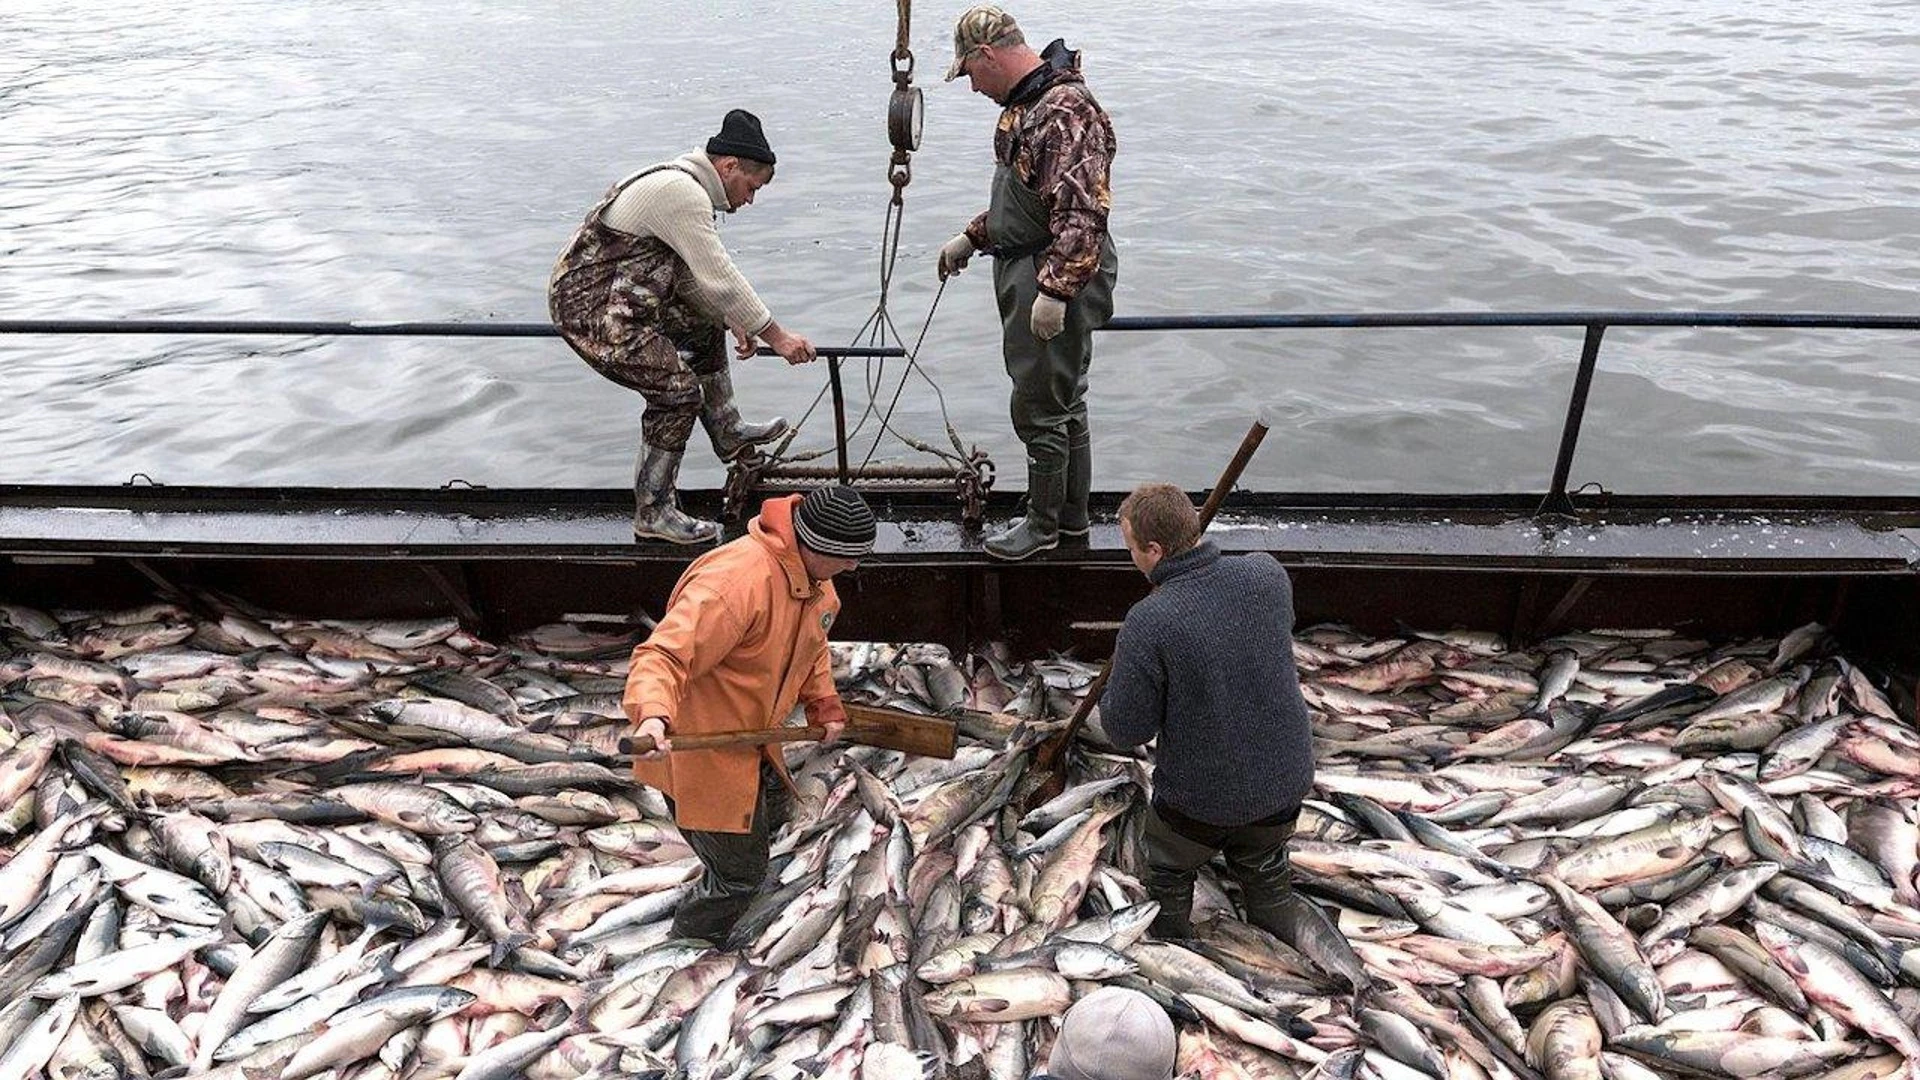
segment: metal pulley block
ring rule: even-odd
[[[890,143],[895,150],[906,152],[916,151],[920,147],[924,126],[924,97],[921,88],[905,86],[897,86],[890,96],[888,111],[888,131]]]

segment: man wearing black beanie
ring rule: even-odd
[[[634,535],[688,544],[713,542],[720,534],[719,524],[690,517],[678,508],[675,483],[695,419],[704,426],[717,455],[725,462],[785,435],[789,426],[779,417],[764,423],[744,422],[734,404],[724,338],[731,327],[742,359],[753,354],[756,340],[765,342],[792,365],[815,359],[811,342],[779,325],[728,255],[717,234],[717,215],[753,203],[756,192],[773,179],[776,158],[755,115],[735,108],[702,149],[644,169],[615,184],[592,209],[559,258],[549,282],[550,315],[561,336],[598,374],[642,394],[646,402],[635,482]]]
[[[688,567],[674,589],[663,618],[633,654],[621,706],[637,732],[654,740],[656,751],[635,759],[635,778],[669,797],[678,829],[704,865],[703,875],[675,916],[674,935],[722,943],[761,886],[769,858],[769,838],[785,820],[792,784],[778,748],[673,751],[672,737],[778,727],[799,703],[832,742],[847,719],[832,676],[827,634],[841,606],[831,579],[855,567],[876,541],[876,520],[864,499],[852,488],[836,485],[766,501],[745,535],[703,555]]]

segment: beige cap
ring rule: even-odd
[[[970,8],[960,16],[955,29],[955,58],[946,73],[945,80],[952,81],[960,75],[965,62],[973,52],[982,46],[991,44],[1020,29],[1013,17],[997,6],[982,4]]]
[[[1177,1054],[1177,1037],[1171,1021],[1161,1006],[1140,991],[1119,987],[1102,987],[1086,995],[1066,1012],[1045,1071],[1057,1080],[1168,1080],[1172,1076]]]

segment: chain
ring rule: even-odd
[[[908,151],[895,149],[889,169],[888,179],[893,189],[891,205],[897,208],[903,204],[904,190],[911,182],[911,168]]]

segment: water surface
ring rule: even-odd
[[[1632,0],[1268,0],[1116,7],[1037,0],[1013,8],[1036,37],[1068,36],[1119,131],[1114,210],[1124,315],[1296,311],[1659,309],[1920,313],[1920,101],[1910,5],[1893,0],[1636,2]],[[557,5],[526,0],[449,0],[436,4],[9,0],[0,29],[0,316],[541,320],[550,263],[585,210],[617,176],[702,142],[732,105],[759,112],[782,161],[776,183],[722,227],[729,247],[782,321],[822,342],[850,343],[878,301],[893,4],[841,0]],[[551,341],[15,338],[0,341],[9,410],[0,432],[0,482],[117,483],[140,471],[169,483],[623,486],[629,478],[641,404]],[[1577,329],[1102,335],[1091,393],[1099,486],[1157,478],[1204,487],[1262,408],[1277,422],[1246,482],[1287,490],[1522,491],[1546,484],[1580,342]],[[1910,418],[1920,377],[1920,336],[1895,332],[1610,331],[1573,482],[1632,492],[1904,493],[1920,489],[1920,444]],[[926,147],[916,157],[890,311],[902,334],[917,337],[934,297],[933,252],[985,202],[993,105],[940,79],[958,4],[915,4],[916,78],[929,95]],[[977,268],[950,283],[933,314],[921,359],[959,436],[992,452],[1009,487],[1021,485],[987,273]],[[735,375],[748,412],[802,414],[826,372],[756,359]],[[916,377],[899,397],[895,426],[944,446],[941,400]],[[899,363],[854,374],[855,406],[894,398]],[[715,483],[720,471],[696,452],[690,481]],[[820,447],[832,424],[816,409],[805,441]],[[909,461],[912,452],[886,437],[876,459]]]

